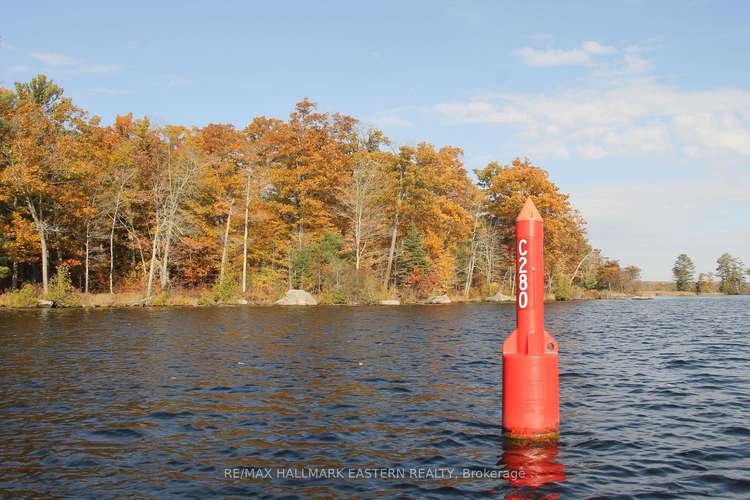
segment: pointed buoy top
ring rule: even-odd
[[[528,198],[525,203],[523,207],[516,220],[517,221],[526,221],[535,220],[542,221],[542,218],[531,198]]]

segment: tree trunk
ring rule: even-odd
[[[224,235],[221,262],[219,282],[222,283],[224,279],[225,269],[227,257],[228,249],[228,244],[231,219],[233,209],[234,199],[232,199],[229,206],[228,214],[226,219],[226,223]]]
[[[473,279],[473,274],[475,265],[476,257],[474,252],[472,252],[467,272],[467,277],[464,289],[464,297],[469,297],[471,286]]]
[[[12,263],[12,273],[11,286],[11,290],[16,290],[18,285],[18,264],[17,260],[14,259]]]
[[[288,251],[288,288],[290,289],[294,288],[293,285],[293,265],[292,252],[291,245]]]
[[[570,279],[569,283],[572,285],[575,278],[581,266],[586,259],[590,256],[592,252],[588,252],[579,262],[575,269],[575,270]]]
[[[250,191],[250,173],[248,170],[247,174],[245,194],[244,219],[243,251],[242,272],[242,292],[244,295],[247,291],[247,264],[248,242],[248,231],[249,213]]]
[[[42,270],[43,290],[45,294],[48,292],[48,251],[47,246],[45,224],[42,215],[41,208],[38,212],[31,199],[27,198],[27,204],[38,233],[40,240],[41,252]]]
[[[157,215],[154,237],[152,244],[152,252],[147,281],[146,300],[150,299],[152,290],[154,273],[156,264],[156,254],[158,246],[158,241],[160,226],[159,219]]]
[[[161,262],[160,281],[160,285],[162,289],[166,289],[169,283],[169,273],[168,262],[171,245],[172,226],[172,222],[171,220],[167,222],[167,227],[165,236],[164,241],[164,246],[162,258]]]
[[[355,259],[355,269],[357,272],[360,270],[361,258],[361,232],[359,228],[355,233],[356,256]]]
[[[386,271],[383,283],[383,287],[388,291],[391,273],[393,267],[393,263],[395,255],[395,250],[399,224],[401,204],[404,196],[404,171],[402,167],[399,176],[399,190],[395,201],[396,203],[396,208],[389,252]]]
[[[392,269],[395,252],[397,236],[398,232],[399,220],[400,215],[398,210],[395,215],[391,238],[386,270],[383,282],[383,286],[387,291],[389,287],[391,273]]]
[[[109,283],[110,294],[114,293],[113,292],[113,277],[114,263],[113,265],[114,257],[114,248],[113,243],[117,217],[118,214],[120,197],[122,188],[121,188],[116,196],[114,212],[112,218],[112,222],[110,234],[109,245],[110,254]]]
[[[464,297],[468,297],[473,277],[473,273],[476,260],[476,235],[478,226],[479,216],[479,212],[476,212],[474,225],[472,234],[471,247],[471,255],[467,271],[467,277],[464,289]]]
[[[86,225],[85,244],[85,265],[84,288],[84,293],[87,294],[89,293],[89,253],[90,231],[90,222],[87,221]]]
[[[45,295],[48,291],[48,252],[45,232],[42,228],[38,230],[41,244],[42,260],[42,270],[43,288]]]

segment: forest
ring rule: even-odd
[[[459,146],[395,145],[382,131],[364,127],[353,116],[320,112],[308,98],[297,103],[286,120],[257,116],[241,129],[229,124],[155,126],[147,117],[138,118],[129,113],[117,116],[109,126],[79,107],[51,80],[41,75],[12,89],[0,88],[0,290],[32,296],[136,293],[145,304],[162,302],[179,293],[198,297],[201,303],[236,302],[269,303],[291,288],[306,289],[324,303],[373,303],[390,297],[413,303],[441,293],[469,299],[514,291],[513,239],[515,218],[526,198],[531,197],[545,219],[545,267],[547,292],[561,299],[575,298],[584,289],[623,289],[638,278],[640,270],[633,266],[623,268],[589,246],[582,217],[543,169],[520,157],[507,164],[492,162],[469,173]]]

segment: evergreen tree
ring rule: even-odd
[[[694,280],[695,267],[688,255],[683,253],[678,256],[672,270],[677,291],[688,291],[692,288]]]
[[[725,253],[717,259],[717,271],[721,280],[720,285],[720,290],[726,294],[737,294],[741,293],[744,287],[745,280],[743,272],[744,265],[740,259],[733,257],[729,254]]]
[[[401,283],[406,282],[408,277],[416,272],[427,275],[428,271],[428,265],[426,256],[426,252],[422,244],[422,239],[421,235],[418,231],[416,225],[412,222],[406,235],[403,241],[403,248],[401,256],[398,276]]]

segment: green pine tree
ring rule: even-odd
[[[717,271],[721,280],[720,289],[723,293],[732,295],[742,293],[744,287],[745,281],[742,261],[738,258],[733,257],[729,254],[725,253],[717,259]]]
[[[398,275],[399,281],[402,285],[408,276],[418,269],[426,276],[428,273],[428,267],[426,251],[422,245],[422,238],[414,223],[412,223],[403,241],[403,248],[400,260],[399,270]]]
[[[672,270],[677,291],[688,291],[692,289],[694,280],[695,267],[688,255],[683,253],[678,256]]]

